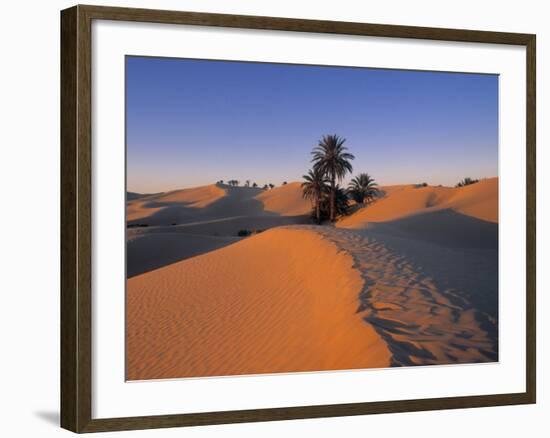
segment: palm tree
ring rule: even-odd
[[[338,185],[337,184],[335,191],[335,205],[336,215],[343,215],[348,213],[349,207],[349,200],[348,195],[346,190]]]
[[[330,181],[330,220],[334,221],[336,216],[335,205],[336,182],[341,180],[349,172],[351,173],[353,169],[350,161],[356,157],[349,153],[344,145],[346,140],[336,135],[327,135],[322,137],[318,144],[312,151],[314,167],[328,177]]]
[[[464,187],[468,185],[474,184],[478,182],[479,182],[479,180],[470,178],[471,177],[466,177],[458,183],[455,187]]]
[[[257,183],[255,181],[252,185],[252,187],[256,188],[257,187],[258,187]]]
[[[352,179],[348,187],[348,192],[351,196],[357,203],[362,204],[367,200],[367,202],[371,201],[378,192],[377,184],[373,178],[369,174],[365,173],[361,173]]]
[[[250,187],[250,180],[246,180],[245,182],[245,186],[248,187]]]
[[[274,184],[270,183],[269,184],[269,188],[272,189],[275,187]]]
[[[325,196],[328,191],[328,180],[322,172],[314,168],[313,170],[309,170],[307,174],[303,176],[304,181],[302,184],[303,197],[312,201],[315,209],[315,215],[317,223],[320,223],[321,219],[321,204],[323,196]]]

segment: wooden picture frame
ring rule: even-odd
[[[89,432],[280,420],[478,407],[536,403],[536,318],[535,269],[536,261],[535,238],[536,197],[535,138],[536,81],[535,77],[536,35],[526,34],[325,21],[266,17],[89,6],[78,6],[61,11],[61,427],[76,432]],[[91,87],[92,49],[91,25],[93,20],[107,20],[288,31],[466,42],[518,45],[526,48],[526,86],[527,208],[527,252],[526,391],[521,393],[327,405],[184,414],[100,419],[92,419],[92,311],[91,266],[92,226],[91,205],[92,199],[91,112],[92,100]]]

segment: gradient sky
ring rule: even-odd
[[[251,180],[261,185],[271,182],[278,185],[285,181],[298,181],[310,166],[311,150],[322,135],[335,133],[346,138],[346,144],[356,158],[353,162],[354,174],[368,171],[381,185],[426,182],[430,184],[453,185],[465,176],[476,178],[498,176],[498,76],[486,75],[336,67],[138,57],[126,57],[127,181],[129,191],[148,193],[213,183],[221,179]]]

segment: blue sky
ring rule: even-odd
[[[498,176],[498,76],[489,75],[336,67],[139,57],[126,57],[127,174],[129,191],[155,192],[213,183],[220,179],[252,180],[260,184],[299,180],[310,166],[310,152],[322,135],[335,133],[346,138],[346,144],[356,158],[353,162],[354,174],[367,171],[381,184],[418,183],[452,185],[465,176],[477,178]]]

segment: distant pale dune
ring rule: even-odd
[[[352,268],[353,259],[316,233],[304,229],[276,228],[210,253],[188,259],[128,280],[127,297],[127,378],[133,380],[196,376],[208,376],[384,367],[390,365],[390,353],[386,344],[371,326],[365,323],[356,311],[359,305],[358,295],[362,287],[361,274]]]

